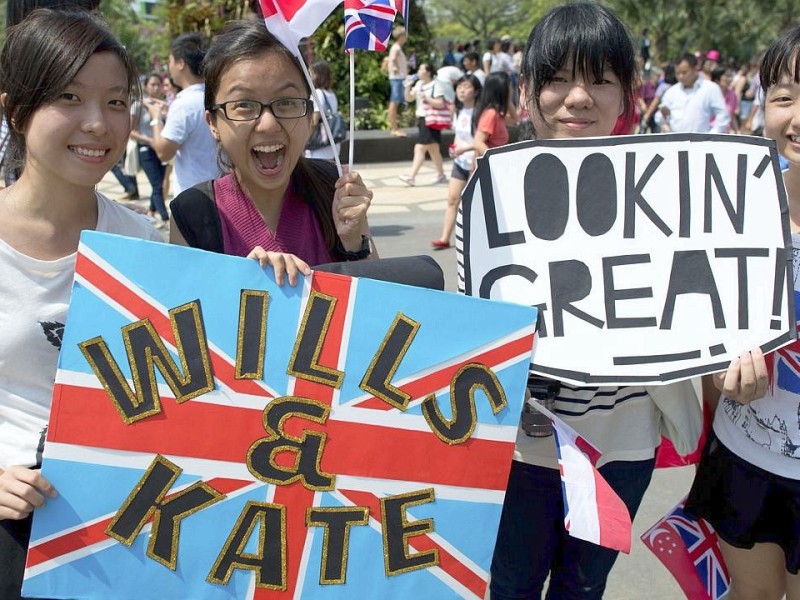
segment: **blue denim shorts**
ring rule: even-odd
[[[390,96],[389,101],[393,103],[401,104],[405,104],[404,83],[404,79],[389,79],[390,87]]]

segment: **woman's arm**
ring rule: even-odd
[[[418,89],[417,89],[419,82],[412,86],[405,83],[405,100],[408,102],[414,101],[418,93]]]
[[[475,158],[482,157],[489,148],[488,143],[489,134],[484,131],[479,130],[475,132],[473,140],[473,147],[475,151]]]

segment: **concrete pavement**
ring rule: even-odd
[[[429,185],[435,176],[434,170],[427,163],[416,177],[417,185],[410,188],[398,179],[399,175],[407,173],[410,163],[410,155],[407,162],[380,163],[355,166],[375,195],[370,212],[371,228],[380,254],[385,257],[427,254],[435,258],[445,273],[447,290],[456,290],[455,249],[432,251],[430,244],[440,233],[447,192],[447,184]],[[605,597],[612,600],[668,600],[684,597],[680,589],[667,571],[639,540],[639,536],[681,499],[688,491],[694,472],[692,467],[656,471],[634,524],[632,553],[627,556],[621,555],[611,575]],[[98,190],[115,199],[119,198],[123,192],[113,175],[109,174],[98,186]],[[141,171],[138,177],[141,198],[148,198],[150,187]],[[147,199],[129,203],[133,207],[145,212],[148,204]],[[450,162],[445,161],[445,173],[450,174]],[[535,498],[531,500],[531,511],[536,510]]]

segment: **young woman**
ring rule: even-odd
[[[487,76],[473,114],[474,128],[474,141],[475,159],[482,157],[489,148],[501,146],[507,144],[509,140],[509,135],[507,123],[516,124],[516,112],[511,101],[511,79],[505,72],[494,72]]]
[[[130,97],[138,82],[135,69],[125,50],[102,23],[88,13],[44,10],[31,13],[22,23],[9,29],[0,58],[0,100],[10,133],[9,154],[21,169],[19,180],[0,192],[0,325],[0,476],[0,598],[19,598],[32,511],[57,493],[38,471],[43,446],[62,331],[71,290],[80,232],[85,228],[161,241],[146,219],[96,193],[95,188],[123,152],[130,132]]]
[[[153,136],[149,113],[142,104],[137,102],[134,111],[131,138],[136,140],[140,167],[144,170],[152,189],[150,200],[149,215],[154,218],[158,214],[164,224],[169,218],[164,199],[163,189],[166,167],[161,161],[152,146]],[[151,73],[146,79],[142,103],[158,104],[165,105],[160,96],[162,91],[162,79],[157,73]]]
[[[800,600],[800,397],[789,366],[780,351],[767,358],[773,370],[773,381],[765,398],[749,403],[724,389],[713,423],[713,429],[687,502],[687,511],[703,517],[711,523],[719,536],[721,549],[732,580],[728,598],[735,600],[777,600],[785,596],[788,600]],[[784,174],[795,257],[794,264],[795,295],[800,291],[800,264],[796,255],[800,249],[800,82],[800,28],[795,27],[784,34],[768,48],[760,69],[760,81],[764,93],[765,135],[776,141],[778,152],[790,163]],[[797,350],[789,346],[791,355]]]
[[[541,19],[530,34],[523,59],[521,77],[521,105],[528,110],[536,139],[609,136],[619,116],[632,110],[636,80],[633,44],[625,25],[608,9],[595,3],[576,3],[555,8]],[[549,575],[548,598],[601,599],[609,573],[617,557],[617,552],[569,536],[564,527],[564,508],[554,437],[528,437],[521,428],[517,440],[492,564],[490,589],[492,599],[538,598]],[[654,400],[655,393],[668,402],[694,403],[698,433],[701,419],[698,401],[688,381],[656,389],[639,386],[615,387],[576,387],[557,381],[534,377],[528,386],[555,398],[554,411],[577,431],[604,451],[598,470],[635,516],[652,474],[656,449],[660,442],[660,422],[663,417]],[[751,383],[757,379],[763,393],[767,378],[762,357],[744,354],[733,384],[752,393]],[[762,368],[756,372],[753,358]]]
[[[299,273],[308,274],[310,266],[340,260],[357,260],[374,256],[366,214],[373,195],[355,171],[337,179],[335,167],[327,161],[309,160],[302,156],[312,129],[312,109],[311,92],[296,58],[259,22],[235,22],[216,38],[204,59],[206,119],[220,150],[219,158],[226,175],[216,180],[185,190],[171,204],[174,225],[170,231],[171,242],[239,256],[256,256],[263,265],[272,264],[279,284],[287,273],[291,284],[295,283]]]
[[[417,72],[418,80],[412,85],[412,79],[406,79],[405,98],[408,103],[416,99],[416,112],[418,131],[418,137],[414,147],[414,154],[410,174],[399,176],[401,180],[410,186],[414,186],[416,174],[423,165],[426,155],[430,157],[438,174],[432,183],[437,184],[448,182],[444,173],[442,157],[440,151],[441,131],[426,124],[426,110],[428,106],[441,109],[447,106],[447,102],[444,96],[444,92],[434,79],[435,71],[430,63],[421,63]]]
[[[315,103],[312,121],[312,131],[320,126],[321,120],[320,112],[324,111],[328,114],[338,113],[338,101],[332,89],[332,76],[329,63],[323,59],[312,63],[310,70],[316,94],[314,99]],[[305,150],[306,158],[334,160],[334,150],[328,142],[323,147]],[[341,152],[341,144],[337,143],[334,148],[337,155]],[[322,139],[328,141],[326,133]]]
[[[450,155],[453,160],[453,165],[449,183],[447,204],[442,233],[440,238],[431,242],[432,247],[436,250],[450,248],[450,241],[455,224],[461,195],[473,166],[474,158],[474,148],[473,141],[474,125],[473,116],[476,100],[480,96],[482,87],[480,81],[473,75],[465,75],[456,82],[456,114],[454,122],[454,130],[455,136],[454,143],[450,148]]]

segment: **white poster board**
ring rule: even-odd
[[[533,372],[579,384],[655,384],[723,370],[741,351],[759,346],[766,352],[791,342],[796,336],[788,207],[774,142],[762,138],[724,135],[675,134],[525,142],[488,151],[463,193],[463,237],[459,259],[463,290],[469,295],[528,304],[539,307],[539,342],[532,367]]]

